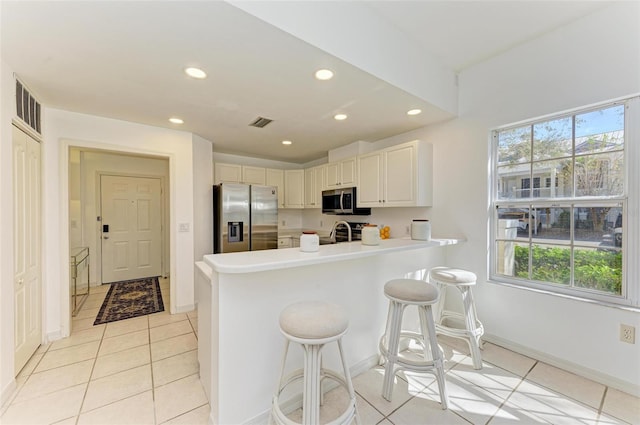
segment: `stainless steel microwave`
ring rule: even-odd
[[[322,213],[326,214],[345,215],[371,215],[371,208],[357,208],[357,190],[354,186],[349,188],[326,190],[322,192]]]

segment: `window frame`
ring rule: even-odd
[[[490,167],[489,172],[489,256],[488,267],[489,281],[581,300],[619,307],[640,307],[640,265],[628,260],[640,257],[639,224],[637,218],[640,205],[640,128],[640,97],[635,95],[552,114],[490,129],[489,136]],[[501,181],[498,164],[498,134],[503,131],[582,114],[624,104],[624,141],[623,152],[624,158],[623,191],[620,195],[598,196],[576,196],[576,187],[572,185],[570,197],[533,197],[531,191],[526,198],[498,199]],[[542,207],[569,208],[573,219],[575,208],[586,206],[621,207],[623,216],[622,239],[622,286],[620,295],[585,288],[573,287],[573,277],[569,285],[547,282],[541,282],[497,273],[497,262],[498,242],[506,239],[498,238],[498,208],[529,208],[533,205]],[[580,247],[580,243],[574,240],[575,223],[569,228],[570,236],[567,246],[571,251],[571,266],[574,270],[574,247]],[[536,245],[535,237],[530,229],[527,239],[521,242],[532,247]],[[532,151],[529,163],[530,172],[527,177],[531,179],[535,177],[531,171],[535,162]],[[573,162],[578,155],[573,143],[571,156]],[[546,178],[541,178],[539,190],[546,188]],[[575,179],[575,170],[572,170],[572,180]],[[558,176],[555,182],[551,181],[551,185],[558,184]],[[575,126],[572,130],[572,138],[574,138]],[[531,260],[528,270],[531,276]]]

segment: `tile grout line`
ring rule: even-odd
[[[511,391],[504,399],[496,411],[486,423],[485,425],[489,425],[494,418],[495,418],[495,414],[502,410],[503,406],[505,405],[512,395],[513,395],[526,379],[527,375],[528,376],[538,363],[538,361],[534,359],[534,363],[526,373],[521,377],[520,381]],[[495,366],[498,367],[500,366]]]
[[[82,400],[78,409],[78,412],[76,416],[75,424],[77,424],[82,411],[82,406],[83,408],[87,395],[89,386],[91,382],[91,378],[93,374],[98,357],[98,354],[102,345],[104,339],[104,335],[106,331],[106,326],[104,326],[102,332],[102,337],[100,338],[100,342],[97,349],[88,379]]]

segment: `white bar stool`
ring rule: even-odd
[[[302,424],[313,425],[320,423],[320,406],[322,402],[322,394],[321,381],[326,378],[336,381],[347,389],[350,398],[346,410],[336,419],[328,424],[349,424],[355,418],[357,424],[361,424],[356,407],[356,398],[342,346],[342,336],[347,332],[348,324],[348,318],[345,309],[335,304],[317,301],[303,301],[288,306],[281,312],[279,322],[281,331],[286,339],[279,384],[273,399],[271,416],[276,424],[285,425],[291,425],[296,424],[282,412],[279,402],[279,397],[285,387],[297,380],[303,380],[303,408]],[[343,369],[343,376],[329,369],[322,368],[322,348],[326,343],[337,342]],[[301,344],[304,350],[304,368],[295,370],[286,376],[284,376],[287,355],[290,342]]]
[[[477,278],[475,274],[469,271],[445,267],[435,267],[429,271],[429,281],[437,285],[442,294],[436,313],[436,332],[447,336],[464,339],[469,344],[474,369],[482,369],[482,358],[480,350],[481,338],[484,333],[484,327],[478,319],[472,292],[472,286],[476,285]],[[461,292],[464,314],[445,309],[446,291],[447,286],[455,287]]]
[[[386,283],[384,287],[385,296],[390,300],[387,322],[385,333],[380,339],[379,348],[382,355],[386,361],[382,397],[391,402],[393,380],[397,372],[402,370],[433,373],[436,377],[441,400],[442,409],[447,409],[448,403],[442,354],[438,346],[432,311],[432,305],[436,303],[440,292],[437,287],[423,280],[407,279],[395,279]],[[402,320],[404,311],[407,306],[417,306],[420,320],[421,333],[402,331]],[[408,339],[416,341],[423,347],[423,360],[417,360],[408,358],[399,352],[400,339]]]

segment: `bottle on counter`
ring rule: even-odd
[[[300,251],[305,252],[317,252],[319,249],[319,237],[315,231],[303,231],[303,233],[300,237]]]
[[[375,224],[367,224],[362,228],[361,235],[361,240],[363,245],[379,245],[380,239],[380,232]]]

